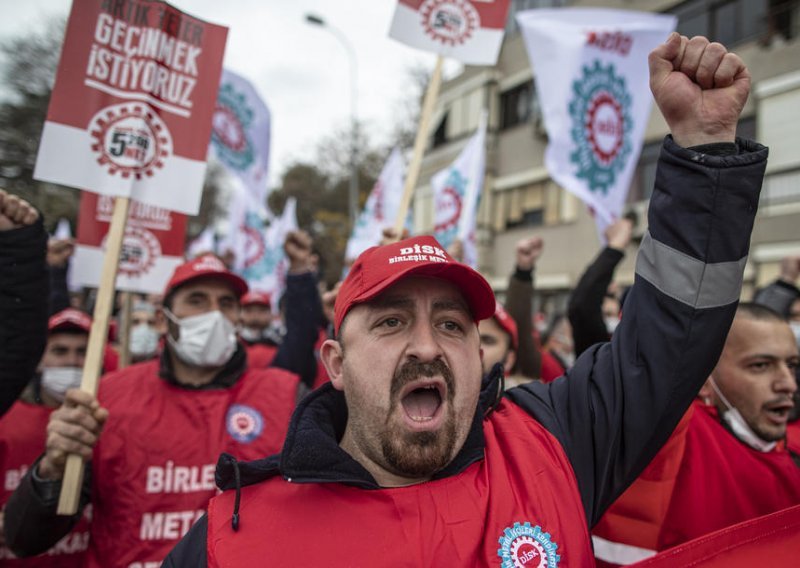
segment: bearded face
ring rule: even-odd
[[[432,278],[413,277],[402,280],[371,301],[353,308],[341,328],[338,359],[323,356],[334,386],[344,391],[348,407],[348,422],[341,446],[366,468],[382,486],[402,485],[425,480],[449,464],[464,444],[477,407],[481,375],[481,356],[478,331],[466,303],[457,288],[445,281]]]

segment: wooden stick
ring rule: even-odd
[[[399,240],[401,237],[411,199],[418,179],[428,134],[430,120],[437,97],[441,81],[443,58],[440,54],[437,58],[436,64],[425,94],[412,156],[405,180],[404,191],[396,219],[394,230]]]
[[[94,310],[93,319],[81,382],[81,390],[96,396],[103,359],[104,347],[107,335],[109,318],[114,297],[116,279],[120,255],[130,202],[129,198],[119,196],[115,201],[114,209],[107,240],[104,264]],[[70,516],[77,513],[85,463],[78,454],[68,454],[58,505],[57,514]]]
[[[131,361],[130,342],[131,321],[132,313],[133,294],[130,292],[122,292],[121,297],[121,308],[119,322],[119,362],[118,369],[122,369],[130,365]]]

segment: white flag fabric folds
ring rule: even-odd
[[[241,180],[254,202],[263,206],[268,193],[268,172],[270,148],[270,129],[271,121],[269,109],[261,98],[253,85],[247,79],[223,68],[217,100],[212,120],[212,130],[209,151],[226,169],[230,173]]]
[[[535,75],[536,91],[540,101],[548,138],[545,163],[552,178],[563,187],[580,198],[594,211],[599,230],[620,217],[640,152],[652,102],[649,86],[648,53],[665,40],[677,23],[676,16],[608,9],[564,8],[524,11],[516,15]]]
[[[445,248],[449,248],[457,238],[462,242],[464,254],[463,262],[473,267],[477,267],[477,256],[475,232],[476,228],[476,215],[484,180],[485,161],[486,116],[484,112],[481,118],[478,129],[451,166],[439,172],[432,177],[431,184],[434,200],[435,217],[434,236]]]
[[[400,149],[395,147],[386,162],[366,202],[365,207],[359,216],[347,245],[345,258],[353,260],[366,249],[379,244],[382,237],[382,231],[393,224],[400,206],[403,191],[404,175],[404,161]]]
[[[216,253],[216,241],[214,229],[211,227],[206,227],[198,236],[189,243],[186,256],[190,260],[208,252]]]
[[[466,64],[475,65],[492,65],[496,63],[503,37],[510,0],[399,0],[395,12],[390,30],[390,37],[414,47],[456,59]]]
[[[282,214],[272,220],[268,227],[265,227],[264,219],[252,209],[245,212],[243,224],[238,228],[237,234],[241,237],[235,240],[238,248],[234,270],[246,280],[251,290],[270,293],[276,300],[282,295],[284,289],[289,266],[283,247],[288,232],[297,230],[296,209],[296,198],[288,198]],[[277,307],[277,301],[272,303]]]

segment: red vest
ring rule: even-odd
[[[678,430],[631,487],[616,501],[594,529],[594,534],[612,542],[650,550],[661,551],[731,525],[774,512],[800,503],[800,468],[794,464],[788,452],[780,446],[771,452],[763,453],[746,446],[723,427],[713,407],[695,403],[692,409],[693,413],[685,430]]]
[[[156,567],[204,511],[209,499],[217,493],[214,478],[215,464],[221,452],[228,452],[240,459],[251,460],[280,451],[295,404],[298,380],[295,375],[278,369],[249,370],[230,388],[191,390],[171,385],[157,376],[158,360],[130,367],[101,381],[99,400],[109,411],[109,418],[94,453],[92,499],[94,509],[88,565],[106,568],[118,567],[133,568]]]
[[[508,400],[503,402],[484,424],[485,457],[455,476],[405,487],[369,490],[333,483],[291,483],[278,476],[242,489],[239,532],[231,529],[234,493],[228,490],[209,503],[208,568],[264,565],[275,566],[377,566],[418,568],[431,566],[527,568],[584,567],[593,564],[584,512],[572,467],[558,441],[537,422]]]
[[[45,406],[17,401],[0,421],[0,469],[3,485],[0,501],[0,506],[4,506],[33,462],[44,452],[46,439],[46,429],[52,409]],[[48,567],[57,566],[67,568],[82,566],[89,538],[88,529],[88,522],[85,517],[47,553],[32,558],[17,559],[6,546],[0,547],[0,565],[4,567]]]
[[[787,448],[792,452],[800,456],[800,419],[799,419],[787,424]]]
[[[246,346],[247,359],[249,368],[256,369],[265,369],[271,364],[277,353],[279,347],[275,346],[262,344],[252,344]]]

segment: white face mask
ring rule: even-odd
[[[712,377],[709,381],[713,389],[727,410],[722,414],[722,418],[728,425],[734,435],[741,441],[755,450],[766,453],[775,448],[778,442],[768,442],[759,437],[750,427],[737,409],[730,404],[721,392]]]
[[[42,372],[41,379],[41,386],[48,394],[59,402],[64,402],[66,391],[72,388],[79,388],[82,376],[82,368],[78,367],[45,367]]]
[[[251,342],[256,342],[262,340],[262,334],[261,330],[255,328],[247,327],[242,327],[239,332],[240,336],[246,341]]]
[[[609,335],[613,335],[614,332],[618,326],[620,322],[620,317],[611,316],[606,318],[605,316],[604,321],[606,329]]]
[[[145,323],[134,326],[131,330],[129,344],[131,353],[136,356],[150,356],[155,354],[158,348],[159,333],[154,328]]]
[[[174,350],[176,355],[186,364],[199,367],[219,367],[226,363],[235,352],[237,342],[235,332],[235,326],[218,310],[198,315],[179,319],[164,307],[164,312],[168,319],[179,326],[179,337],[177,341],[168,333],[166,338]]]

